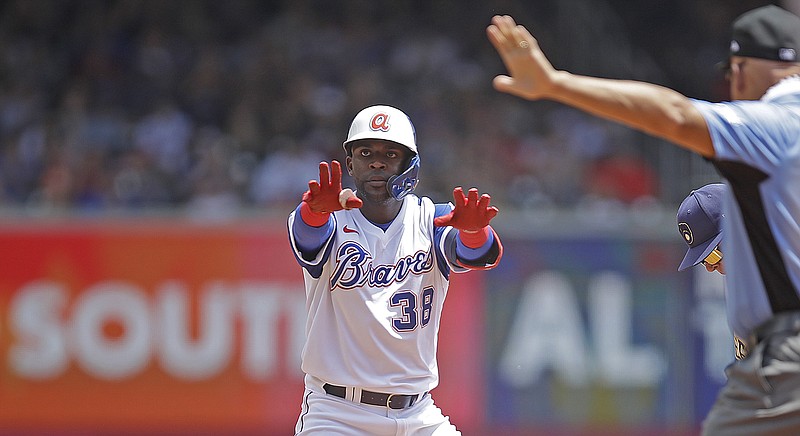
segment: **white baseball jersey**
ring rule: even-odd
[[[434,216],[449,213],[451,205],[435,205],[430,199],[409,195],[404,198],[400,212],[385,231],[366,219],[358,209],[338,211],[332,214],[335,228],[314,259],[304,259],[297,245],[293,229],[294,220],[300,218],[296,211],[288,217],[291,244],[299,263],[303,268],[307,299],[306,341],[302,354],[302,371],[333,384],[390,393],[419,393],[431,390],[438,384],[437,339],[443,305],[448,289],[450,272],[467,271],[455,261],[456,232],[450,227],[436,228],[433,224]]]

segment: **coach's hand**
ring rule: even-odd
[[[363,205],[363,201],[357,197],[353,191],[348,188],[343,190],[341,181],[342,177],[341,164],[334,159],[329,166],[327,162],[320,162],[319,167],[320,176],[318,181],[312,180],[308,182],[309,189],[303,195],[302,201],[307,204],[311,212],[318,214],[323,214],[345,209],[359,208]]]
[[[509,75],[497,75],[492,82],[496,90],[531,100],[551,97],[555,82],[559,74],[545,56],[539,46],[537,41],[524,26],[517,24],[511,16],[493,16],[491,23],[487,28],[487,36],[497,51],[508,71]]]
[[[489,225],[490,220],[494,218],[498,212],[497,208],[489,205],[491,198],[488,194],[483,194],[479,199],[477,188],[470,189],[467,196],[465,196],[461,187],[456,187],[453,192],[454,202],[455,207],[449,214],[435,218],[434,223],[435,226],[451,226],[462,232],[469,233],[478,233]]]

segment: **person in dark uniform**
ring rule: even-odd
[[[682,271],[702,263],[708,272],[718,272],[725,276],[725,271],[721,243],[723,238],[722,223],[724,216],[722,209],[723,196],[727,189],[723,183],[712,183],[693,190],[682,202],[678,210],[677,219],[678,230],[688,247],[687,251],[677,270]]]
[[[677,224],[679,233],[688,246],[687,251],[678,268],[679,272],[700,264],[710,273],[716,272],[725,275],[725,265],[722,247],[723,237],[722,224],[725,216],[722,210],[723,197],[727,189],[726,185],[719,183],[712,183],[694,190],[682,201],[677,214]],[[745,358],[747,354],[747,342],[734,334],[734,354],[737,361]]]

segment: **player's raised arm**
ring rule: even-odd
[[[545,56],[537,41],[525,27],[517,24],[511,16],[495,16],[487,30],[488,37],[503,61],[510,75],[499,75],[494,78],[493,85],[497,90],[530,100],[546,99],[560,102],[592,114],[668,140],[707,157],[715,154],[704,118],[685,96],[673,90],[660,86],[643,82],[599,78],[577,75],[555,69]]]

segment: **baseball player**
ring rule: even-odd
[[[717,272],[725,276],[724,256],[722,249],[723,232],[721,227],[725,216],[722,209],[723,196],[727,190],[726,184],[718,183],[712,183],[692,191],[682,202],[678,209],[677,218],[678,231],[688,246],[687,251],[677,270],[682,271],[702,263],[709,273]],[[748,354],[747,341],[739,337],[734,332],[734,355],[737,360],[744,359]]]
[[[722,222],[724,215],[722,208],[723,196],[727,189],[723,183],[712,183],[694,190],[684,199],[679,207],[677,215],[677,224],[679,232],[688,246],[687,251],[678,268],[681,271],[702,263],[708,272],[718,272],[723,275],[725,274],[723,255],[721,250],[722,234]]]
[[[444,299],[447,295],[450,274],[495,267],[503,254],[500,239],[488,223],[499,211],[490,204],[490,196],[472,188],[466,196],[460,187],[453,189],[454,204],[434,204],[430,199],[412,194],[418,180],[420,164],[414,128],[408,116],[394,107],[379,105],[363,109],[355,116],[343,145],[346,153],[345,167],[354,180],[356,190],[342,189],[340,162],[320,162],[320,179],[310,181],[308,190],[288,221],[290,244],[303,271],[307,300],[306,342],[302,352],[302,369],[305,375],[305,391],[295,431],[299,435],[454,435],[461,434],[435,404],[429,392],[438,385],[437,338]]]
[[[735,435],[800,434],[800,218],[800,57],[800,18],[778,6],[766,6],[746,12],[734,21],[727,68],[732,102],[714,103],[691,99],[669,88],[637,81],[596,78],[554,69],[528,30],[508,16],[494,16],[486,33],[511,74],[494,77],[495,89],[531,100],[546,99],[556,101],[662,138],[707,158],[725,179],[730,191],[723,194],[727,317],[736,337],[746,338],[749,351],[747,358],[735,361],[726,369],[727,380],[703,425],[703,434]]]

